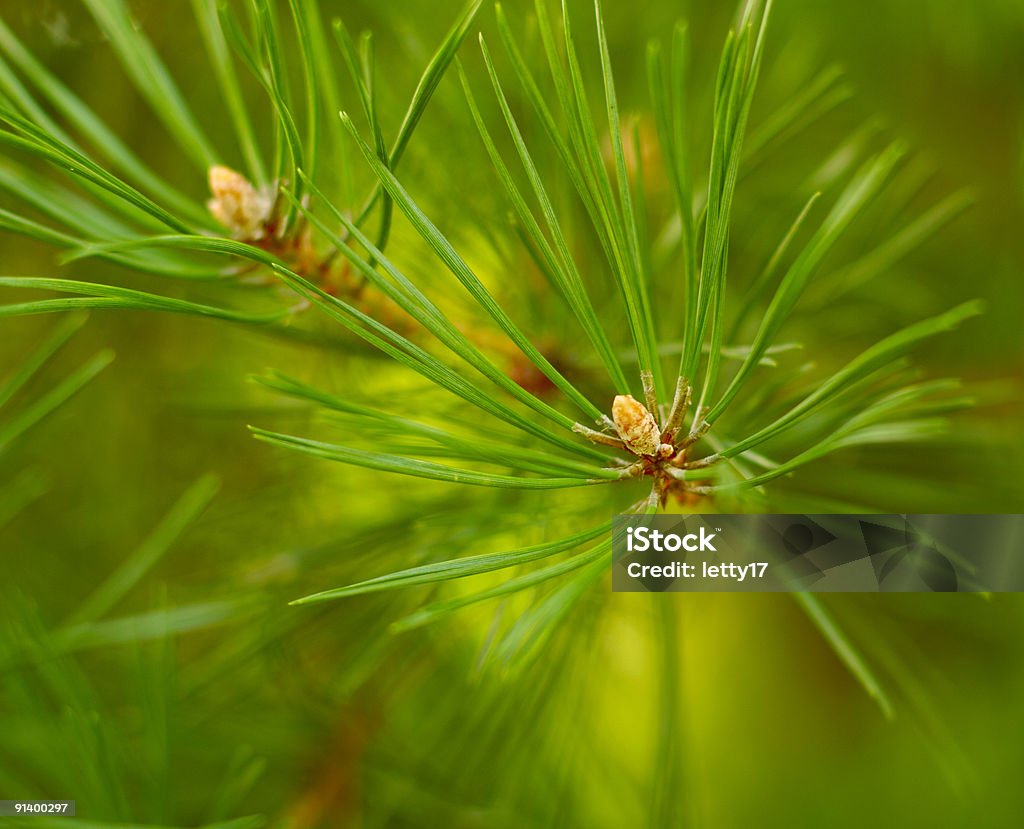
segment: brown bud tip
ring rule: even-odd
[[[213,197],[208,203],[208,207],[213,217],[233,232],[236,237],[246,240],[256,239],[261,237],[273,203],[267,194],[258,190],[241,174],[227,167],[216,165],[208,170],[208,180],[211,193]]]
[[[208,175],[208,180],[211,193],[216,198],[223,198],[247,190],[251,190],[252,186],[243,175],[232,169],[221,165],[214,165],[209,168]]]
[[[653,456],[658,453],[660,444],[660,432],[654,417],[645,406],[630,395],[617,395],[612,404],[612,417],[617,431],[629,450],[640,456]]]

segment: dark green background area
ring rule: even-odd
[[[394,411],[427,404],[402,371],[374,358],[344,361],[327,353],[196,318],[98,312],[26,392],[39,395],[99,348],[112,347],[118,358],[94,383],[0,458],[0,487],[26,469],[46,482],[49,492],[0,532],[5,618],[14,634],[55,626],[142,541],[188,484],[212,470],[223,482],[213,505],[120,609],[127,614],[175,604],[253,597],[252,612],[166,643],[94,649],[61,663],[59,685],[82,704],[79,711],[8,663],[1,666],[0,796],[76,797],[81,817],[189,827],[248,813],[267,813],[271,826],[638,826],[646,813],[660,728],[658,650],[667,634],[658,600],[673,600],[679,671],[666,682],[683,699],[679,799],[699,826],[1013,826],[1023,812],[1024,727],[1023,604],[1017,596],[838,596],[829,607],[894,686],[894,719],[886,719],[790,596],[603,596],[568,619],[532,674],[516,678],[476,674],[475,655],[488,633],[487,609],[453,624],[392,638],[386,626],[419,600],[362,598],[309,613],[285,605],[296,596],[403,566],[416,537],[472,552],[473,516],[513,515],[528,523],[546,507],[542,497],[459,493],[314,461],[254,442],[244,427],[251,422],[301,434],[311,419],[246,380],[269,367],[283,368]],[[975,296],[987,301],[987,315],[919,352],[930,374],[962,377],[979,400],[944,446],[856,450],[799,471],[801,488],[894,512],[1021,512],[1024,494],[1024,6],[1019,1],[781,0],[773,12],[766,67],[751,121],[764,119],[823,65],[843,66],[853,97],[787,145],[738,190],[733,255],[739,269],[758,265],[791,220],[794,196],[812,170],[862,121],[876,117],[883,135],[903,137],[933,174],[913,204],[918,212],[961,187],[973,191],[976,203],[949,227],[840,305],[822,307],[815,356],[823,362],[846,358],[860,342]],[[0,15],[143,156],[189,194],[203,195],[206,185],[148,112],[87,15],[73,3],[5,0]],[[485,222],[500,222],[506,210],[455,79],[448,77],[411,146],[402,177],[456,242],[473,247]],[[681,16],[690,20],[696,90],[709,87],[732,10],[729,3],[607,2],[612,52],[624,111],[645,107],[644,46]],[[386,127],[393,131],[420,71],[462,2],[321,2],[324,13],[376,31]],[[187,1],[133,3],[136,14],[216,142],[222,116]],[[0,274],[56,275],[56,254],[33,242],[4,234],[0,239]],[[0,321],[0,377],[47,335],[54,317]],[[62,276],[146,287],[146,280],[92,260],[64,268]],[[61,747],[73,729],[95,729],[111,747],[83,757]],[[493,119],[478,52],[471,36],[460,54]],[[588,3],[575,3],[593,87],[598,90]],[[706,159],[710,103],[694,100],[697,160]],[[325,791],[333,816],[303,825],[304,808]],[[402,264],[429,280],[432,268],[411,245]],[[504,6],[520,32],[533,4],[515,0]],[[493,11],[485,6],[477,25],[495,45]],[[583,515],[584,498],[559,496],[558,508]],[[857,241],[862,255],[885,227],[866,227]]]

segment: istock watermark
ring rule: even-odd
[[[681,536],[675,533],[663,533],[658,530],[643,526],[635,527],[627,527],[627,551],[632,552],[646,552],[650,550],[658,552],[676,552],[681,549],[688,551],[717,551],[713,544],[715,534],[708,534],[703,526],[699,528],[699,533],[692,533]]]
[[[1024,515],[881,515],[725,514],[721,515],[619,515],[613,526],[613,590],[620,592],[1024,592]]]

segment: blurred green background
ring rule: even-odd
[[[471,495],[318,463],[255,443],[243,426],[269,422],[301,429],[310,414],[285,407],[246,378],[271,366],[392,402],[405,400],[402,372],[192,318],[98,312],[25,392],[40,394],[99,348],[112,347],[118,358],[97,380],[0,457],[0,488],[30,469],[48,490],[0,530],[6,640],[35,642],[36,666],[5,658],[0,686],[0,797],[74,798],[88,819],[187,827],[258,813],[274,826],[636,826],[644,823],[665,756],[657,752],[665,687],[682,702],[672,786],[684,818],[698,826],[1014,826],[1024,812],[1024,796],[1016,782],[1024,769],[1024,649],[1021,644],[1024,605],[1017,596],[840,596],[829,603],[892,686],[895,715],[885,719],[789,596],[595,596],[570,618],[527,675],[507,677],[476,670],[478,651],[488,634],[489,610],[395,639],[386,628],[423,596],[368,597],[314,611],[285,604],[306,592],[377,574],[433,549],[474,551],[474,515],[534,515],[544,502],[535,496]],[[752,119],[764,118],[821,66],[840,65],[853,96],[741,184],[735,258],[754,260],[789,223],[792,182],[803,181],[858,123],[875,117],[886,134],[905,137],[931,174],[921,196],[924,206],[964,186],[976,195],[971,209],[843,306],[820,308],[839,354],[849,353],[853,327],[865,338],[976,295],[989,302],[985,320],[928,347],[928,366],[971,382],[983,404],[963,419],[964,445],[895,452],[900,478],[859,471],[850,457],[800,473],[808,492],[825,480],[834,495],[896,511],[1019,512],[1024,501],[1024,336],[1024,5],[1015,1],[784,0],[773,12],[765,74]],[[6,1],[2,17],[143,156],[196,196],[206,189],[144,107],[86,12],[75,3]],[[466,211],[490,220],[504,211],[456,82],[448,77],[411,148],[404,175],[417,192],[436,192],[431,213],[469,245]],[[187,604],[195,615],[143,637],[137,619],[82,646],[55,647],[49,636],[148,535],[191,483],[210,471],[222,482],[211,504],[118,608],[119,618]],[[606,8],[624,108],[643,110],[643,47],[681,16],[691,23],[696,88],[708,87],[733,10],[728,4],[650,1]],[[385,100],[404,101],[461,2],[321,2],[324,14],[376,32]],[[131,4],[205,125],[222,116],[202,60],[188,2]],[[53,328],[54,317],[0,321],[0,375],[6,374]],[[0,236],[2,273],[54,275],[56,256],[41,244]],[[131,281],[94,260],[65,269],[78,279]],[[667,624],[675,630],[675,669],[666,677],[660,649]],[[461,54],[477,84],[478,54],[471,36]],[[485,7],[477,24],[494,41],[493,11]],[[527,17],[532,4],[511,1],[509,15]]]

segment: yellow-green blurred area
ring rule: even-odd
[[[208,826],[256,814],[251,826],[312,827],[1016,826],[1023,812],[1024,606],[1017,596],[834,596],[821,599],[855,656],[837,645],[815,613],[786,595],[614,595],[602,580],[557,624],[527,666],[512,671],[485,659],[493,633],[535,598],[528,592],[399,634],[389,627],[434,597],[458,597],[462,584],[377,594],[309,607],[288,606],[297,597],[433,560],[516,548],[598,524],[628,502],[588,490],[556,494],[463,488],[328,463],[254,441],[246,425],[339,436],[314,413],[249,381],[273,368],[394,413],[462,422],[474,416],[382,356],[314,347],[231,323],[155,313],[98,310],[0,413],[0,429],[97,352],[112,348],[115,361],[66,403],[0,452],[0,798],[75,799],[82,826]],[[1024,5],[1013,0],[779,1],[771,17],[766,62],[750,123],[764,123],[826,66],[840,66],[849,97],[764,156],[738,187],[729,268],[750,275],[770,256],[806,195],[857,143],[902,137],[913,155],[896,193],[848,239],[843,258],[864,258],[896,228],[952,193],[968,190],[972,206],[881,274],[839,298],[829,296],[828,275],[841,272],[842,256],[823,270],[793,331],[818,364],[840,361],[897,328],[978,296],[987,313],[914,353],[927,377],[959,376],[976,402],[942,443],[849,450],[800,470],[772,508],[802,512],[841,503],[890,512],[1019,512],[1024,502],[1024,84]],[[453,70],[445,77],[404,158],[400,178],[532,336],[557,342],[562,326],[506,224],[508,209]],[[0,15],[42,62],[81,96],[131,148],[190,196],[206,199],[207,181],[150,112],[84,7],[77,2],[4,0]],[[714,69],[735,10],[726,2],[605,3],[621,108],[645,124],[645,46],[686,18],[693,48],[693,151],[697,180],[708,156]],[[350,32],[374,31],[382,123],[393,133],[425,63],[464,4],[455,1],[319,2],[323,17],[343,16]],[[134,2],[129,5],[227,164],[241,164],[186,1]],[[59,251],[20,236],[0,235],[0,275],[60,276],[191,296],[192,290],[92,259],[61,265]],[[491,7],[485,5],[459,55],[488,122],[509,148],[475,40],[479,28],[492,48],[528,140],[544,141],[504,61]],[[479,317],[402,218],[388,252],[462,325]],[[0,319],[0,383],[59,325],[59,315]],[[571,3],[589,91],[599,101],[601,82],[590,3]],[[545,67],[530,3],[514,0],[503,7],[539,75]],[[154,562],[96,619],[84,611],[127,561]],[[364,194],[373,177],[354,153],[320,164]],[[667,211],[655,157],[650,163],[651,213]],[[269,118],[258,85],[246,80],[254,115]],[[331,322],[306,309],[309,328],[332,333]],[[193,512],[173,505],[195,484]],[[508,577],[502,572],[477,578],[473,590]],[[544,157],[543,175],[557,177],[557,164]],[[595,244],[581,231],[580,256]]]

